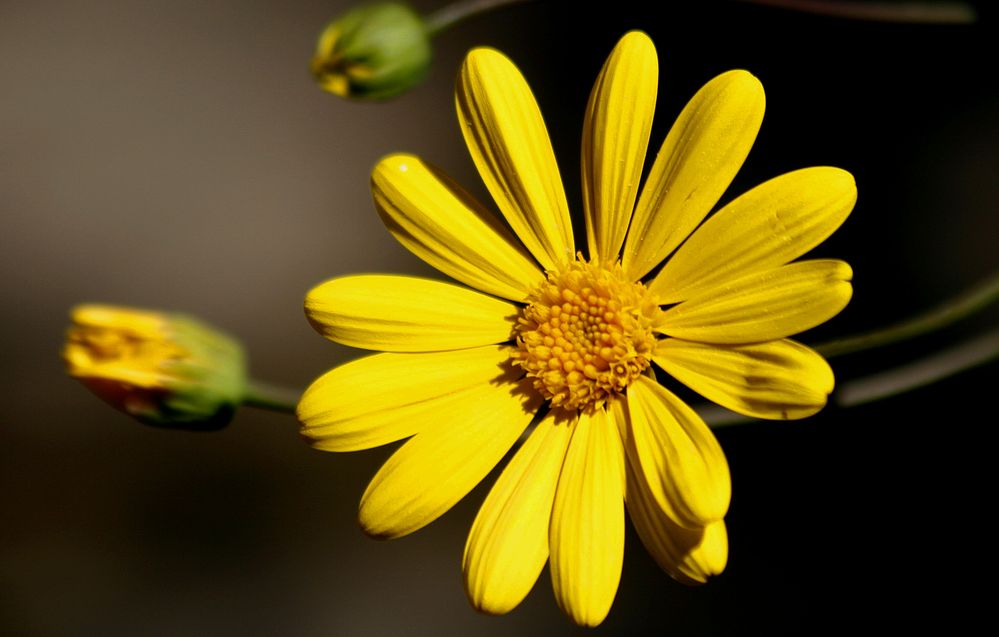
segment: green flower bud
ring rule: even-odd
[[[430,39],[422,19],[416,12],[405,4],[387,2],[356,8],[329,23],[320,36],[311,65],[312,72],[320,86],[325,90],[338,96],[358,99],[381,100],[396,96],[421,82],[427,74],[431,60]]]
[[[71,313],[72,322],[63,351],[68,373],[109,404],[146,424],[187,429],[219,429],[229,422],[237,406],[243,402],[247,386],[245,357],[241,346],[236,340],[191,317],[130,308],[88,304],[75,307]]]

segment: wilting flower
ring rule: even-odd
[[[114,407],[148,424],[183,428],[208,429],[221,427],[228,423],[235,409],[243,400],[246,389],[245,358],[240,344],[230,337],[193,318],[182,315],[114,306],[88,304],[75,307],[71,313],[73,325],[68,331],[63,354],[68,373]]]
[[[355,8],[329,23],[321,33],[311,65],[311,70],[319,85],[325,90],[341,97],[376,100],[389,98],[401,93],[422,81],[429,69],[432,55],[429,35],[421,17],[408,5],[397,2],[383,2]]]
[[[577,624],[596,625],[606,616],[618,587],[623,556],[625,505],[646,547],[661,566],[681,582],[700,583],[723,569],[728,558],[724,517],[731,497],[727,460],[712,433],[695,412],[656,380],[653,364],[706,397],[743,414],[765,418],[801,418],[821,409],[833,387],[833,373],[819,354],[786,338],[823,322],[841,310],[851,297],[850,266],[835,260],[792,261],[826,239],[847,217],[857,196],[851,175],[833,167],[808,168],[777,177],[740,196],[704,221],[744,162],[762,121],[765,94],[756,78],[744,71],[731,71],[712,80],[693,97],[669,133],[640,192],[639,187],[657,92],[657,57],[650,39],[635,31],[622,38],[599,75],[586,111],[582,161],[587,260],[578,252],[559,172],[540,112],[523,77],[508,59],[493,49],[473,49],[463,64],[457,86],[458,118],[473,160],[510,229],[437,169],[411,155],[392,155],[378,163],[371,178],[375,204],[393,236],[424,261],[474,289],[420,278],[368,274],[332,279],[307,295],[306,314],[323,335],[342,344],[385,352],[350,362],[323,375],[307,390],[297,409],[305,433],[319,450],[344,451],[373,447],[412,436],[381,468],[361,498],[361,527],[375,537],[399,537],[430,523],[468,493],[506,454],[533,420],[537,425],[493,486],[471,529],[462,561],[467,593],[474,607],[489,613],[507,613],[526,596],[549,558],[556,602]]]

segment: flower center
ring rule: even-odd
[[[522,367],[533,380],[534,387],[555,406],[573,410],[602,405],[612,394],[620,393],[649,366],[655,342],[652,326],[659,311],[655,299],[642,284],[628,281],[619,264],[607,265],[576,260],[561,270],[548,273],[547,280],[532,293],[515,329],[518,348],[513,361]]]

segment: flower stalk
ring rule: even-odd
[[[813,347],[825,357],[839,356],[876,348],[906,340],[940,329],[977,312],[999,300],[999,271],[980,284],[936,307],[910,318],[883,328],[825,342]]]
[[[955,1],[939,1],[934,2],[918,1],[870,2],[853,0],[849,1],[837,0],[739,0],[746,3],[791,10],[823,16],[838,18],[877,22],[909,24],[971,24],[977,20],[977,13],[971,3]]]
[[[301,394],[301,391],[251,379],[248,383],[243,405],[278,412],[293,414]]]
[[[462,0],[457,2],[447,5],[425,17],[424,21],[428,35],[433,37],[462,21],[475,15],[508,5],[518,4],[531,0]]]

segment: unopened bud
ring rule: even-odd
[[[385,99],[398,95],[419,83],[425,78],[431,62],[431,50],[430,39],[423,20],[413,9],[402,3],[386,2],[356,8],[329,23],[320,36],[311,66],[313,75],[324,90],[342,97],[373,100]]]
[[[113,306],[88,304],[75,307],[71,313],[72,322],[63,353],[69,375],[78,379],[94,393],[116,408],[147,424],[192,429],[217,429],[228,423],[236,407],[243,401],[247,386],[245,356],[239,343],[229,336],[193,318],[184,315]]]

